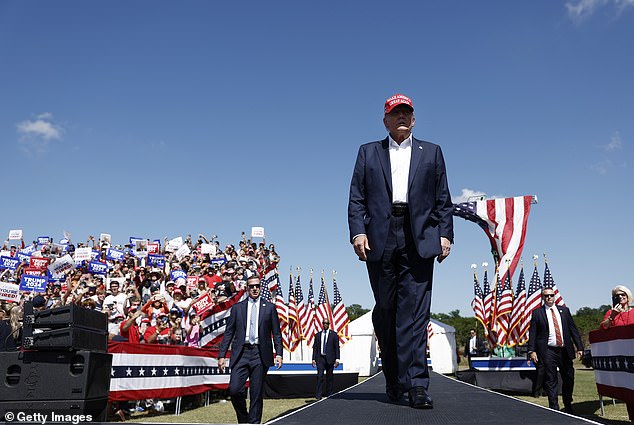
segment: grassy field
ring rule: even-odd
[[[611,425],[624,425],[630,423],[625,404],[619,401],[613,404],[611,399],[604,399],[605,416],[600,416],[600,406],[595,384],[594,373],[593,369],[585,369],[579,362],[575,375],[575,387],[573,395],[573,408],[576,415],[598,422]],[[168,412],[158,415],[153,415],[145,413],[134,414],[129,422],[195,423],[236,423],[235,413],[230,402],[223,400],[215,400],[209,406],[188,410],[178,416]],[[263,423],[284,415],[314,402],[313,398],[308,399],[264,399]],[[522,395],[515,398],[543,406],[549,405],[545,396],[537,398]],[[359,381],[366,379],[362,377]]]

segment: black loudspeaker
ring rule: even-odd
[[[23,336],[23,349],[54,350],[92,350],[104,353],[108,350],[108,335],[107,331],[97,331],[74,327],[63,328],[45,331],[37,333],[33,333],[31,337]]]
[[[105,398],[81,400],[42,400],[20,401],[0,401],[0,418],[8,418],[7,413],[13,414],[13,421],[19,421],[18,411],[24,414],[32,414],[36,412],[47,415],[46,419],[46,423],[81,423],[89,421],[92,422],[105,422],[107,418],[108,406],[108,398],[104,397]],[[85,418],[82,420],[78,418],[81,414]],[[42,423],[42,416],[40,416],[38,423]],[[85,417],[90,414],[90,418]],[[52,417],[53,413],[57,416]]]
[[[70,352],[66,351],[57,352],[50,351],[27,351],[23,352],[0,352],[0,380],[0,401],[14,401],[24,404],[37,401],[47,401],[65,403],[103,399],[106,403],[109,394],[112,354],[83,351]]]
[[[39,311],[33,311],[29,314],[25,305],[25,314],[24,325],[36,328],[44,327],[49,328],[77,327],[96,330],[107,330],[108,326],[108,318],[104,313],[90,309],[80,307],[73,303],[68,305],[51,309]]]

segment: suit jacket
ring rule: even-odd
[[[441,253],[440,237],[445,237],[453,242],[453,206],[448,186],[443,155],[440,146],[428,142],[412,138],[412,146],[408,185],[408,201],[411,229],[418,254],[423,258],[433,258]],[[366,234],[371,250],[367,252],[368,261],[378,261],[383,253],[388,233],[392,207],[392,191],[391,170],[389,154],[389,137],[381,141],[377,141],[362,145],[359,150],[351,182],[348,210],[348,219],[351,241],[357,234]]]
[[[528,347],[528,353],[536,352],[539,358],[543,358],[543,354],[546,350],[548,345],[549,328],[545,305],[533,311],[530,326]],[[579,351],[583,350],[583,346],[579,332],[575,324],[568,308],[564,306],[556,306],[559,312],[561,318],[562,332],[562,337],[567,355],[571,359],[575,359],[575,351]]]
[[[326,351],[325,349],[326,362],[329,364],[334,364],[337,359],[340,359],[340,355],[339,338],[336,332],[329,330],[328,333],[328,337],[326,343]],[[323,330],[315,335],[313,346],[313,355],[312,360],[317,362],[317,357],[321,354],[321,350]]]
[[[278,316],[274,304],[259,298],[260,308],[258,322],[258,334],[259,352],[263,362],[266,367],[274,365],[273,347],[277,355],[282,356],[282,338]],[[247,317],[247,305],[249,298],[232,306],[227,323],[225,332],[219,350],[219,358],[224,358],[231,344],[231,352],[230,365],[236,364],[242,353],[246,337]]]
[[[476,336],[476,346],[475,346],[477,353],[478,356],[482,355],[485,349],[484,342],[480,337]],[[469,347],[470,345],[470,339],[472,338],[468,338],[466,342],[464,350],[464,356],[466,357],[470,355]]]

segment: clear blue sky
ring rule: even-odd
[[[632,287],[632,143],[634,136],[634,0],[506,1],[299,2],[31,1],[0,1],[0,155],[3,159],[2,232],[22,227],[28,240],[46,234],[59,239],[67,229],[76,240],[106,232],[118,243],[132,236],[157,238],[216,233],[223,243],[236,242],[242,230],[261,225],[280,251],[283,281],[287,284],[289,267],[302,266],[303,283],[308,269],[335,271],[345,304],[373,305],[364,265],[357,260],[348,241],[346,208],[351,171],[359,144],[386,137],[381,117],[384,99],[398,91],[413,97],[417,121],[413,135],[443,146],[452,194],[456,200],[465,190],[494,196],[539,195],[529,220],[524,261],[532,270],[532,255],[547,252],[554,279],[571,309],[609,303],[609,290],[618,283]],[[455,219],[456,241],[450,258],[436,269],[432,307],[435,313],[457,309],[471,315],[472,263],[492,262],[486,237],[475,224]]]

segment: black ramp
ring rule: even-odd
[[[285,416],[271,421],[277,425],[312,425],[341,424],[351,425],[362,424],[392,425],[409,424],[447,424],[528,425],[551,425],[586,424],[595,422],[540,407],[506,396],[469,385],[432,372],[430,394],[434,401],[434,410],[419,410],[410,408],[406,402],[399,405],[390,404],[385,393],[385,382],[382,374],[378,374],[358,385]]]

